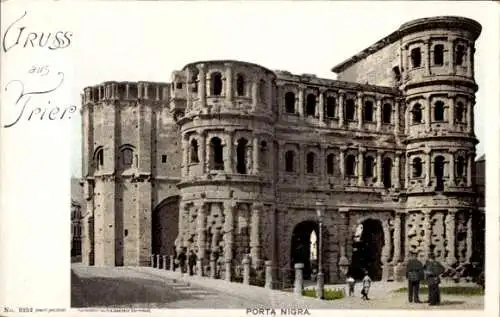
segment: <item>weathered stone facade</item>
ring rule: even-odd
[[[271,71],[259,65],[231,60],[194,62],[173,73],[171,83],[130,82],[108,82],[85,89],[83,95],[83,170],[87,214],[84,224],[83,262],[96,265],[145,265],[153,254],[172,254],[174,248],[185,247],[197,251],[200,272],[217,251],[225,260],[226,274],[249,253],[254,267],[262,267],[265,260],[271,261],[274,267],[293,270],[293,264],[301,260],[290,255],[302,246],[301,239],[317,227],[316,201],[324,202],[323,257],[327,280],[331,282],[345,279],[345,265],[350,263],[358,247],[352,238],[360,224],[375,237],[376,259],[365,260],[380,268],[381,279],[391,280],[397,275],[411,250],[425,258],[431,251],[447,265],[456,266],[471,261],[474,237],[473,219],[481,217],[472,180],[475,144],[473,113],[477,86],[474,80],[474,44],[481,31],[481,25],[469,19],[456,17],[438,17],[407,22],[393,33],[333,69],[339,80],[322,79],[309,74],[295,75],[285,71]]]

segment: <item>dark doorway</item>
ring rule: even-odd
[[[445,161],[443,156],[438,156],[435,158],[434,165],[434,171],[436,179],[436,183],[435,190],[438,191],[442,191],[444,188],[444,161]]]
[[[173,251],[175,247],[175,240],[178,234],[179,208],[179,196],[172,196],[163,200],[157,207],[153,209],[151,217],[151,244],[152,254],[167,255],[165,256],[173,255]]]
[[[242,138],[238,140],[236,153],[237,151],[237,166],[236,166],[238,174],[247,174],[246,157],[247,143],[248,143],[246,139]]]
[[[291,252],[291,267],[293,272],[294,266],[297,263],[304,263],[303,276],[304,279],[310,279],[311,277],[312,269],[317,267],[316,261],[311,261],[311,235],[313,231],[316,233],[316,237],[318,237],[318,226],[317,222],[313,221],[305,221],[298,224],[295,228],[292,235]],[[318,245],[319,239],[316,239],[316,250],[318,249]]]
[[[367,270],[372,280],[377,281],[381,280],[382,276],[382,270],[381,255],[384,242],[384,235],[382,225],[379,220],[371,219],[367,219],[362,224],[363,228],[361,234],[353,243],[353,251],[351,265],[349,272],[355,279],[362,279],[364,275],[364,270]]]

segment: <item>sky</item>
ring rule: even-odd
[[[480,142],[477,148],[477,155],[484,153],[485,128],[481,123],[486,115],[488,107],[487,77],[490,66],[488,60],[498,57],[487,48],[497,36],[496,15],[482,2],[384,2],[266,2],[230,3],[134,2],[98,4],[80,7],[72,22],[75,31],[72,52],[75,63],[74,89],[75,103],[79,103],[79,95],[84,87],[94,85],[108,80],[125,81],[152,81],[169,82],[172,71],[179,70],[187,63],[199,60],[220,59],[234,59],[256,63],[273,70],[287,70],[293,73],[312,73],[320,77],[335,79],[335,74],[330,71],[331,67],[341,62],[384,37],[409,20],[438,15],[457,15],[472,18],[482,24],[483,30],[476,44],[476,80],[479,86],[475,111],[475,132]],[[81,119],[75,117],[71,158],[71,173],[75,176],[81,175]]]

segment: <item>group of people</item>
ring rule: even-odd
[[[188,255],[187,250],[188,249],[184,248],[183,248],[180,253],[176,256],[176,267],[180,267],[180,269],[182,273],[186,273],[186,269],[188,271],[189,275],[193,275],[197,260],[197,256],[195,252],[191,249]]]
[[[440,290],[439,286],[440,282],[440,276],[445,270],[442,264],[436,260],[434,254],[430,254],[427,261],[423,265],[417,258],[416,253],[411,253],[410,258],[406,266],[406,277],[408,281],[408,299],[410,303],[422,303],[419,297],[420,287],[421,281],[426,280],[428,288],[428,301],[429,305],[439,305],[441,301]],[[364,277],[362,280],[361,298],[364,300],[369,300],[368,295],[372,282],[367,270],[364,270]],[[354,296],[355,280],[352,276],[347,276],[347,283],[350,296]]]

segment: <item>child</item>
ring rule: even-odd
[[[365,275],[362,281],[362,290],[361,292],[363,301],[364,300],[369,300],[368,295],[368,294],[372,281],[368,274],[368,273],[365,269]]]
[[[355,281],[353,277],[352,276],[348,276],[347,280],[346,280],[348,287],[349,292],[349,296],[353,296],[354,292],[355,285]]]

